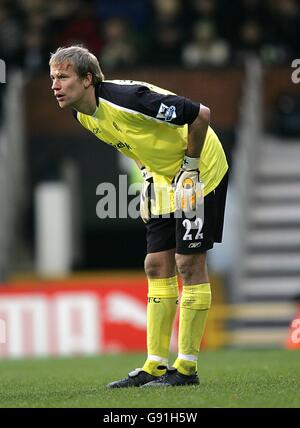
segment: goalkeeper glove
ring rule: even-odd
[[[173,180],[174,191],[175,195],[175,200],[176,210],[181,211],[185,213],[190,213],[198,208],[203,204],[204,192],[204,183],[200,180],[199,163],[199,158],[193,158],[185,156],[180,170],[175,176]]]
[[[153,185],[153,176],[144,166],[141,170],[144,180],[141,191],[140,196],[140,212],[142,220],[146,223],[150,220],[151,216],[151,192]]]

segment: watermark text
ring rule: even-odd
[[[5,344],[6,342],[6,324],[5,320],[1,319],[0,320],[0,344]]]
[[[300,59],[294,59],[292,62],[291,67],[295,69],[292,73],[291,78],[292,82],[296,84],[298,84],[300,81]]]
[[[291,325],[291,326],[293,330],[291,334],[291,341],[295,344],[299,344],[300,342],[300,319],[294,319]]]
[[[199,220],[200,218],[203,226],[204,218],[204,191],[202,185],[196,186],[196,191],[189,189],[184,192],[181,201],[182,205],[186,207],[184,210],[176,208],[176,204],[174,190],[173,186],[162,186],[150,184],[144,192],[142,183],[133,183],[128,186],[128,182],[127,175],[119,175],[118,188],[112,183],[104,182],[99,184],[96,189],[96,195],[100,197],[96,206],[96,214],[99,219],[126,219],[124,218],[136,219],[140,217],[141,207],[141,203],[148,208],[151,217],[169,218],[173,216],[177,219],[184,219],[184,226],[188,229],[194,229],[201,230]],[[194,220],[198,220],[187,222],[186,219]]]
[[[6,83],[6,64],[4,60],[2,59],[0,59],[0,83]]]

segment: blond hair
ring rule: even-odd
[[[67,47],[59,47],[55,52],[51,54],[49,63],[50,67],[54,64],[61,64],[65,62],[68,62],[72,64],[76,73],[77,73],[80,78],[85,78],[89,71],[92,75],[92,82],[94,86],[95,86],[104,80],[104,76],[102,72],[97,58],[87,49],[82,46],[78,45]]]

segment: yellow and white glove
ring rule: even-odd
[[[144,179],[144,181],[142,185],[140,196],[140,213],[142,220],[146,223],[150,220],[151,216],[151,189],[153,192],[153,175],[144,167],[140,169]]]
[[[185,156],[180,170],[175,176],[173,180],[174,191],[176,210],[178,211],[182,211],[185,213],[190,213],[195,211],[203,204],[204,196],[204,183],[200,180],[199,163],[199,158],[193,158]]]

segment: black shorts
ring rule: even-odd
[[[147,253],[151,253],[169,250],[175,248],[177,254],[192,254],[204,252],[212,248],[215,242],[222,242],[223,227],[228,180],[227,172],[218,186],[204,198],[204,223],[198,221],[196,224],[191,224],[192,220],[181,218],[175,218],[174,214],[170,214],[170,218],[157,217],[151,219],[146,225]]]

